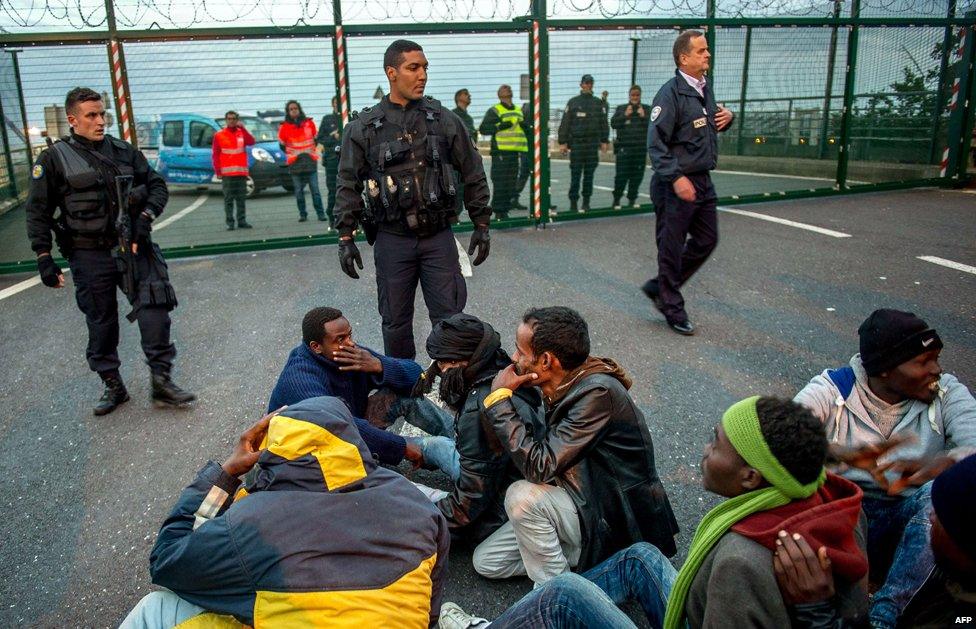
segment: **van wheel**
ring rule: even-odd
[[[246,198],[250,198],[257,194],[260,191],[257,187],[252,177],[248,175],[246,178]]]

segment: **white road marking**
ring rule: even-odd
[[[613,192],[613,188],[611,187],[602,186],[598,185],[594,185],[593,188],[596,189]],[[639,193],[639,196],[647,198],[651,198],[649,197],[651,196],[645,193]]]
[[[208,199],[208,193],[204,192],[189,206],[175,214],[166,218],[153,226],[153,231],[159,231],[163,229],[197,209]]]
[[[725,207],[719,207],[718,210],[728,213],[749,217],[776,223],[810,231],[837,238],[850,238],[850,234],[803,223],[750,211],[734,209]]]
[[[463,277],[473,277],[473,270],[466,251],[456,236],[455,241],[459,256],[459,260],[461,271]]]
[[[956,270],[965,272],[976,275],[976,266],[972,266],[960,263],[934,256],[919,256],[916,258],[921,260],[942,266]]]
[[[163,220],[153,226],[153,231],[159,231],[163,229],[197,209],[208,199],[208,193],[203,193],[189,206],[178,212],[178,213]],[[5,299],[41,283],[40,277],[32,277],[0,291],[0,300]],[[64,275],[70,274],[70,269],[64,269]],[[470,265],[468,265],[469,272],[470,277]]]

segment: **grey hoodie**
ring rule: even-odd
[[[957,460],[976,452],[976,401],[970,391],[953,376],[943,373],[939,382],[939,394],[930,405],[914,399],[891,434],[913,433],[918,440],[894,451],[886,460],[929,458],[947,452]],[[838,389],[826,371],[815,377],[795,396],[794,401],[810,409],[824,424],[828,439],[832,443],[849,446],[879,442],[886,439],[861,400],[857,385],[853,387],[846,399],[842,398]],[[867,495],[874,497],[886,496],[867,471],[851,468],[840,474],[862,487]],[[863,372],[859,354],[854,354],[849,363],[859,377]],[[909,496],[917,489],[909,487],[901,496]]]

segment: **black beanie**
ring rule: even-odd
[[[971,455],[943,472],[934,480],[931,491],[933,509],[943,527],[955,543],[976,562],[976,535],[972,535],[976,527],[976,455]]]
[[[921,319],[911,313],[890,309],[877,309],[858,328],[861,362],[868,376],[876,376],[921,354],[936,349],[941,349],[943,345],[938,333],[932,329]]]

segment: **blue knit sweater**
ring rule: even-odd
[[[341,372],[337,363],[314,352],[304,343],[292,350],[273,390],[268,405],[269,412],[285,405],[290,405],[312,397],[333,396],[343,400],[355,418],[357,428],[370,451],[381,463],[396,465],[403,459],[406,442],[403,437],[374,427],[364,419],[369,393],[375,389],[386,387],[399,394],[408,395],[422,372],[421,367],[414,361],[383,356],[368,348],[364,348],[380,360],[383,370],[381,374],[369,374],[351,371]]]

